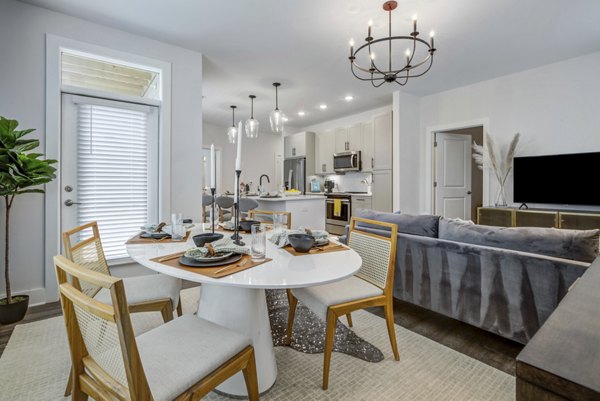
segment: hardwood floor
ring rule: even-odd
[[[401,326],[448,347],[514,376],[515,372],[515,358],[524,346],[459,321],[402,301],[395,300],[394,305],[395,323]],[[60,302],[56,302],[29,308],[25,319],[17,324],[29,323],[61,315]],[[4,350],[16,324],[0,326],[0,357]],[[383,308],[376,308],[368,311],[382,317]],[[194,287],[198,283],[184,282],[184,288]]]

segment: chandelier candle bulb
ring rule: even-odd
[[[241,170],[241,148],[243,135],[238,135],[237,138],[237,150],[235,162],[235,169],[237,170]],[[242,131],[243,129],[242,122],[240,119],[238,126],[238,133],[244,132]]]
[[[413,19],[413,34],[418,34],[417,29],[417,17],[418,16],[414,15],[412,21]]]
[[[371,37],[371,33],[373,21],[371,20],[369,20],[368,25],[368,34],[367,39],[368,41]]]

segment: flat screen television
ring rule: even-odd
[[[530,203],[590,206],[600,206],[600,188],[598,176],[600,169],[600,152],[563,154],[537,156],[515,157],[513,166],[514,202],[519,203]]]

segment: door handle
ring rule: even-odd
[[[473,192],[469,190],[468,192],[467,190],[467,195],[471,195],[472,193]]]
[[[64,201],[65,206],[69,207],[76,204],[80,204],[82,203],[72,201],[71,199],[68,199]]]
[[[374,159],[372,156],[371,161],[371,168],[374,168]]]

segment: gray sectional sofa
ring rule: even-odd
[[[524,344],[528,342],[557,306],[570,287],[598,255],[598,230],[562,230],[550,228],[532,228],[524,227],[506,228],[476,225],[469,221],[442,218],[431,215],[413,215],[359,210],[358,217],[395,223],[398,227],[394,287],[394,297],[421,306]],[[362,230],[382,234],[386,232],[364,224]]]

